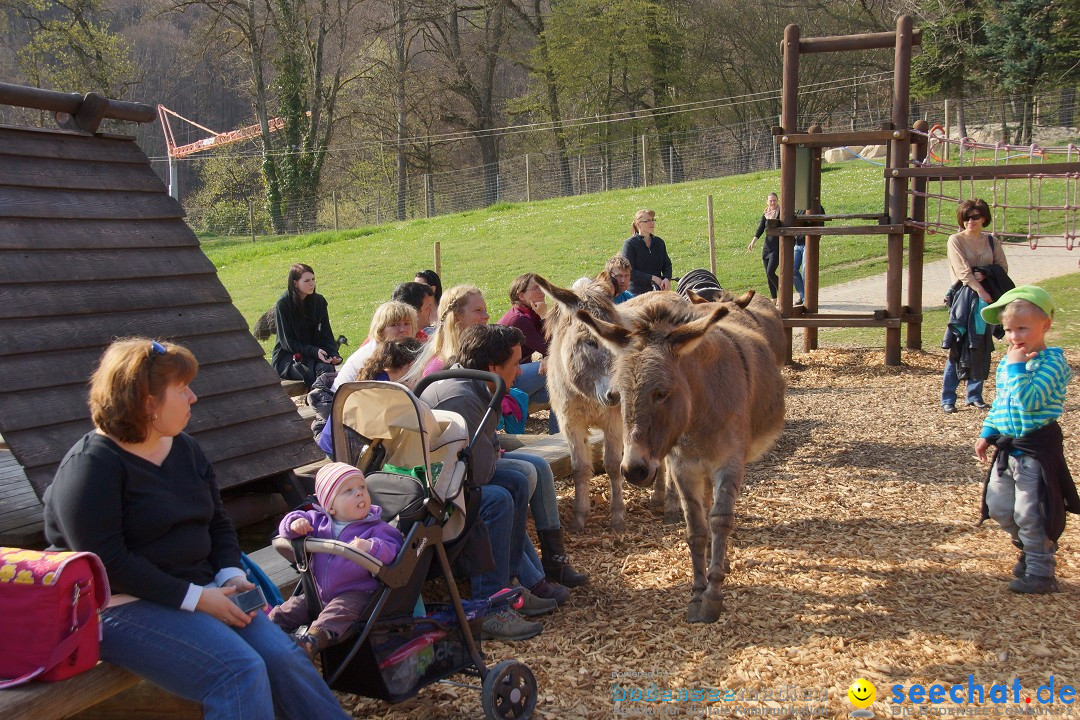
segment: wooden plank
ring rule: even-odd
[[[109,191],[83,190],[79,191],[8,187],[0,185],[0,216],[6,217],[110,219],[150,219],[183,218],[185,213],[178,202],[165,193],[153,192]]]
[[[860,50],[893,48],[897,42],[897,32],[879,32],[838,36],[827,36],[802,39],[798,41],[798,53],[815,53]],[[921,30],[917,29],[912,32],[911,45],[921,45]]]
[[[1045,175],[1061,175],[1080,172],[1080,161],[1072,162],[1016,164],[1002,165],[916,167],[885,169],[884,178],[924,178],[931,180],[986,179],[1010,177],[1023,178]]]
[[[216,274],[216,268],[199,247],[178,248],[107,249],[95,250],[0,250],[0,266],[10,269],[10,275],[5,278],[4,285],[38,284],[45,280],[52,282],[68,282],[176,277],[193,275]]]
[[[214,466],[220,488],[233,488],[255,480],[267,477],[320,460],[325,460],[325,456],[315,443],[311,440],[309,431],[307,439],[241,456],[215,462]]]
[[[251,420],[240,426],[235,425],[213,428],[195,435],[207,456],[216,462],[220,459],[227,459],[269,450],[280,444],[302,441],[316,447],[310,431],[310,423],[305,423],[298,413],[293,412],[286,415],[280,415]],[[316,456],[309,459],[303,459],[289,467],[295,467],[316,460]]]
[[[91,670],[68,679],[59,684],[34,683],[0,692],[0,714],[7,720],[56,720],[69,717],[110,697],[132,686],[140,680],[137,676],[117,666],[106,663],[100,663]]]
[[[765,233],[769,236],[780,236],[813,235],[817,236],[891,234],[903,234],[908,232],[905,225],[899,224],[873,225],[830,227],[783,227],[767,228]]]
[[[788,328],[800,327],[807,328],[840,327],[866,327],[899,328],[903,322],[903,318],[890,318],[876,319],[871,317],[858,319],[852,318],[833,318],[823,317],[811,318],[803,317],[783,318],[783,327]]]
[[[308,390],[302,381],[298,380],[281,380],[280,384],[287,394],[291,397],[297,397],[307,394]]]
[[[81,292],[77,302],[72,302],[72,287],[67,283],[52,283],[8,284],[0,285],[0,318],[23,319],[61,315],[76,315],[95,314],[114,311],[119,308],[140,309],[179,307],[195,304],[228,303],[232,300],[215,273],[178,277],[156,278],[151,283],[143,278],[95,281]]]
[[[519,450],[543,457],[547,460],[556,479],[569,477],[572,471],[568,444],[562,435],[523,435],[499,435],[500,444],[506,451]],[[603,465],[603,432],[594,429],[589,435],[589,444],[592,451],[594,471],[598,474],[605,472]]]
[[[103,163],[92,161],[40,158],[36,156],[27,156],[0,154],[0,185],[22,187],[115,190],[126,190],[148,192],[168,192],[161,180],[145,160],[137,163]]]
[[[43,318],[32,324],[10,319],[0,319],[0,337],[5,339],[0,345],[0,357],[25,353],[92,347],[102,348],[116,338],[132,335],[144,335],[150,337],[176,337],[238,330],[247,331],[246,321],[235,307],[222,303],[165,309],[157,311],[147,310],[101,314],[94,317],[69,317]]]
[[[876,220],[887,217],[879,212],[877,213],[862,213],[840,214],[806,214],[797,216],[797,220],[805,222],[818,222],[829,221],[839,219],[867,219]]]
[[[273,414],[295,411],[295,405],[279,387],[276,374],[262,358],[252,358],[232,362],[203,366],[191,385],[199,399],[192,409],[193,423],[191,431],[196,433],[197,421],[204,422],[210,417],[229,414],[229,404],[237,403],[238,419],[244,419],[244,412],[251,403],[263,404],[272,401]],[[89,418],[86,382],[77,382],[0,394],[0,432],[6,433]]]
[[[104,345],[76,349],[62,349],[54,351],[42,352],[35,348],[18,355],[0,356],[0,393],[51,387],[56,384],[85,384],[101,356]],[[246,329],[203,335],[188,335],[174,340],[190,349],[203,367],[222,362],[232,362],[254,358],[265,359],[264,350]],[[47,367],[50,372],[41,372],[42,367]]]
[[[906,139],[908,135],[908,130],[895,130],[879,131],[862,131],[827,133],[794,133],[782,135],[779,142],[783,143],[811,147],[836,147],[854,145],[860,145],[883,144],[896,139]]]
[[[199,246],[199,241],[189,227],[179,219],[153,220],[115,220],[107,219],[91,220],[84,218],[66,219],[12,218],[0,218],[0,248],[38,250],[127,248],[132,247],[180,247]]]
[[[204,717],[201,704],[172,694],[147,681],[138,681],[133,685],[73,716],[71,720],[198,720]]]
[[[147,157],[131,137],[93,136],[56,130],[45,131],[5,126],[0,126],[0,154],[13,155],[23,155],[45,158],[92,161],[104,163],[148,163]]]
[[[287,560],[271,545],[249,554],[248,558],[261,568],[282,593],[285,598],[290,597],[294,588],[300,578],[299,574]]]

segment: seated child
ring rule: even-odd
[[[381,508],[371,504],[363,473],[351,465],[334,461],[321,468],[316,476],[316,496],[319,502],[312,510],[289,512],[279,524],[279,535],[291,539],[311,534],[317,538],[346,542],[386,563],[392,563],[404,539],[399,531],[380,519]],[[296,641],[311,658],[353,630],[379,583],[364,567],[344,558],[324,553],[313,553],[310,558],[310,567],[323,609],[304,635],[297,636]],[[270,619],[287,632],[293,632],[310,620],[303,597],[294,595],[271,612]]]
[[[1055,307],[1049,294],[1041,288],[1029,285],[1013,288],[981,311],[984,321],[1003,326],[1009,351],[997,368],[995,400],[974,448],[979,459],[985,461],[990,444],[998,449],[984,489],[982,519],[994,518],[1009,534],[1021,552],[1008,589],[1018,593],[1040,594],[1057,592],[1054,555],[1065,524],[1065,511],[1080,512],[1080,502],[1064,457],[1062,432],[1056,420],[1061,414],[1071,370],[1061,348],[1047,348],[1044,335],[1050,329]]]

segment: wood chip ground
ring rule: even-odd
[[[683,620],[692,578],[682,525],[663,525],[645,490],[627,487],[628,530],[615,534],[607,528],[607,477],[592,480],[594,512],[584,533],[567,537],[571,559],[592,578],[563,609],[543,619],[544,634],[523,643],[484,643],[490,663],[512,657],[527,663],[539,681],[538,718],[610,718],[633,709],[676,717],[769,712],[769,717],[847,717],[852,708],[845,692],[860,676],[877,685],[876,716],[889,717],[892,685],[966,683],[969,675],[986,687],[1019,679],[1027,698],[1053,675],[1058,684],[1080,685],[1080,518],[1070,515],[1058,556],[1059,595],[1017,596],[1006,589],[1016,552],[992,520],[978,527],[981,481],[987,467],[974,459],[973,446],[986,413],[964,407],[954,416],[940,412],[942,353],[905,352],[901,368],[884,368],[881,350],[826,350],[795,357],[801,363],[784,370],[788,384],[786,429],[773,449],[748,469],[730,549],[732,571],[726,582],[725,613],[715,625],[688,624]],[[356,718],[483,718],[479,690],[434,684],[409,701],[394,706],[349,695],[340,696]],[[648,688],[649,682],[678,691],[713,689],[735,699],[709,703],[616,701],[614,686]],[[1080,425],[1080,381],[1074,380],[1062,422],[1070,465],[1080,476],[1080,456],[1075,441]],[[573,487],[566,480],[557,484],[564,525],[571,510]],[[615,673],[659,673],[656,680],[613,679]],[[792,691],[826,699],[791,701],[778,698]],[[1069,353],[1074,372],[1080,377],[1080,353]],[[993,398],[993,379],[987,381],[986,400]]]

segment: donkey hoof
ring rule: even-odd
[[[618,518],[612,517],[610,523],[610,529],[615,532],[624,532],[626,529],[626,524],[624,518]]]
[[[661,510],[664,508],[666,501],[664,496],[658,496],[652,495],[648,502],[648,507],[652,510]]]
[[[695,599],[690,601],[687,608],[686,618],[688,623],[691,623],[704,622],[699,619],[701,604],[701,599]]]
[[[703,598],[700,607],[696,621],[703,623],[715,623],[720,617],[723,610],[723,604],[722,599],[715,599]]]
[[[575,515],[571,520],[568,526],[568,530],[575,533],[580,533],[584,531],[585,527],[585,518],[582,518]]]
[[[675,512],[665,512],[663,518],[663,525],[675,525],[680,524],[683,520],[683,515],[681,511]]]

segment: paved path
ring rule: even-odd
[[[1007,245],[1006,250],[1009,267],[1009,275],[1017,285],[1030,284],[1049,278],[1072,273],[1080,272],[1080,248],[1070,251],[1062,247],[1041,247],[1033,251],[1025,245]],[[871,312],[885,307],[885,273],[857,280],[821,288],[819,296],[819,310],[826,312]],[[924,265],[923,288],[924,307],[931,308],[939,304],[950,284],[947,260],[941,259]],[[907,293],[906,264],[903,280],[902,303],[906,303]]]

